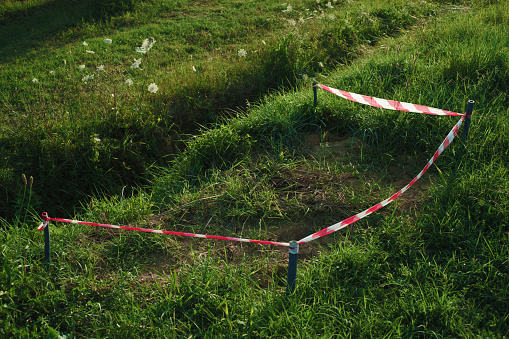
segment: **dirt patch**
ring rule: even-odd
[[[359,154],[362,149],[370,147],[359,138],[354,136],[336,134],[326,131],[322,133],[313,133],[305,135],[303,139],[304,143],[304,151],[316,156],[324,155],[335,156],[354,156]]]
[[[306,150],[312,157],[324,157],[331,160],[352,163],[361,153],[370,151],[370,146],[362,141],[362,139],[354,136],[333,134],[329,132],[325,132],[320,134],[316,133],[306,135],[304,139]],[[370,178],[374,180],[382,180],[385,185],[392,187],[395,193],[400,189],[410,183],[421,170],[420,163],[424,167],[427,159],[423,159],[411,156],[395,155],[395,163],[387,165],[387,171],[382,178],[379,173],[373,172],[364,172],[362,180],[354,176],[349,179],[348,184],[355,188],[361,186]],[[429,173],[426,174],[417,181],[402,195],[397,200],[400,204],[401,208],[406,209],[419,206],[422,201],[429,196],[427,192],[431,182]],[[380,201],[386,197],[380,197]]]

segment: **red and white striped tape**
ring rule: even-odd
[[[42,213],[43,222],[38,228],[39,232],[45,228],[49,221],[63,222],[68,223],[104,227],[109,228],[124,229],[129,230],[163,234],[184,236],[191,237],[212,239],[232,241],[245,242],[265,244],[269,245],[286,246],[290,246],[290,244],[285,242],[278,242],[258,240],[239,238],[208,235],[190,233],[170,231],[149,229],[135,227],[104,224],[80,221],[76,220],[56,218],[50,218],[46,212]]]
[[[333,225],[312,234],[298,241],[298,246],[334,232],[354,223],[359,220],[371,214],[392,202],[402,194],[416,182],[423,175],[455,138],[463,121],[469,114],[461,114],[440,109],[408,103],[377,98],[344,91],[331,88],[320,84],[315,85],[319,87],[348,100],[376,107],[409,112],[422,113],[436,115],[444,115],[461,116],[461,118],[448,134],[433,156],[417,176],[407,185],[390,197],[371,207],[353,216]],[[291,250],[295,250],[290,243],[284,242],[278,242],[219,236],[180,232],[149,229],[135,227],[104,224],[67,219],[50,218],[45,211],[42,215],[43,221],[39,226],[37,230],[41,231],[48,225],[49,221],[53,221],[95,226],[163,234],[202,238],[255,243],[291,247]]]
[[[315,84],[319,87],[336,95],[348,100],[376,107],[394,110],[428,114],[437,115],[441,115],[462,116],[463,114],[426,106],[403,102],[378,98],[335,89],[321,84]]]
[[[457,134],[461,125],[464,120],[466,115],[463,115],[457,123],[448,134],[433,156],[419,174],[407,185],[390,197],[375,205],[359,213],[340,222],[314,233],[298,241],[298,244],[301,245],[334,232],[354,223],[359,220],[369,215],[387,205],[396,199],[415,183],[424,174],[440,155],[449,145],[453,140]]]
[[[371,214],[392,202],[402,194],[418,180],[422,177],[422,176],[456,137],[460,127],[466,116],[465,113],[448,134],[433,156],[417,176],[408,184],[390,197],[371,207],[353,216],[333,225],[312,234],[298,241],[298,246],[334,232],[352,224],[361,219]],[[278,242],[219,236],[180,232],[140,228],[136,227],[124,226],[87,222],[68,219],[54,218],[50,218],[46,211],[42,215],[43,222],[39,225],[38,230],[41,231],[48,225],[49,221],[53,221],[104,227],[146,232],[175,235],[202,238],[265,244],[290,247],[290,243],[284,242]]]

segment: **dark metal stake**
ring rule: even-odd
[[[50,242],[49,227],[49,223],[47,211],[42,214],[45,223],[44,232],[44,237],[45,245],[44,250],[46,265],[46,269],[49,269],[50,263]]]
[[[287,281],[287,290],[286,292],[287,296],[291,295],[295,291],[296,283],[296,278],[298,258],[298,250],[299,246],[297,242],[291,241],[289,249],[289,261]]]
[[[318,104],[317,99],[317,85],[316,87],[317,83],[315,82],[313,82],[313,86],[314,100],[314,106],[315,108]]]
[[[467,106],[466,113],[462,135],[462,140],[465,144],[468,135],[472,112],[473,112],[473,108],[475,101],[471,100],[469,100]]]

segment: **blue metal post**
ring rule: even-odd
[[[289,249],[289,261],[287,281],[287,290],[286,292],[287,296],[291,295],[295,291],[296,283],[296,278],[298,258],[298,250],[299,246],[297,242],[291,241]]]
[[[49,221],[47,212],[43,212],[42,216],[45,224],[44,231],[44,238],[45,244],[44,251],[46,264],[46,268],[49,269],[50,263],[50,244],[49,225]]]

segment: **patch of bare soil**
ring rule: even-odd
[[[359,138],[348,136],[342,136],[326,132],[322,135],[316,134],[308,134],[305,138],[305,142],[308,152],[314,156],[321,156],[334,161],[352,162],[352,158],[358,157],[364,150],[369,152],[370,147]],[[411,182],[420,171],[419,166],[422,162],[422,167],[426,166],[427,158],[419,158],[400,155],[395,155],[396,164],[389,164],[387,167],[387,173],[384,178],[380,178],[380,174],[375,172],[370,173],[366,173],[366,175],[376,180],[381,179],[388,185],[394,188],[394,193]],[[420,202],[428,196],[427,192],[431,181],[428,175],[425,175],[412,185],[413,186],[397,199],[402,209],[407,209],[411,207],[418,207]],[[364,180],[357,180],[351,183],[354,188],[364,184]],[[387,197],[380,197],[381,200]]]

